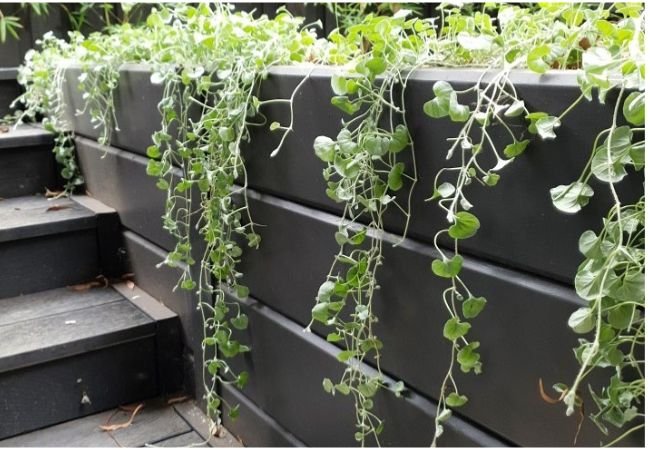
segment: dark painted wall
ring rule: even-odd
[[[564,122],[555,144],[535,142],[502,176],[502,183],[495,189],[474,193],[482,230],[460,249],[466,259],[467,281],[490,301],[482,316],[475,321],[473,331],[482,343],[483,375],[458,377],[463,390],[472,400],[460,410],[440,444],[446,445],[488,445],[571,446],[576,424],[573,418],[567,419],[561,406],[553,407],[542,402],[536,386],[540,377],[548,383],[570,380],[578,368],[571,350],[577,339],[565,323],[569,315],[581,302],[569,286],[579,259],[577,240],[584,228],[597,227],[607,207],[602,195],[579,216],[567,216],[554,211],[547,193],[550,186],[571,181],[583,167],[592,136],[607,125],[611,106],[599,107],[585,103]],[[244,303],[252,322],[244,337],[252,342],[253,352],[237,362],[252,373],[250,385],[241,393],[224,390],[226,396],[243,400],[243,417],[228,425],[256,445],[353,445],[352,406],[343,398],[329,396],[321,388],[322,377],[339,374],[343,367],[335,361],[336,348],[323,339],[325,330],[316,327],[313,334],[303,333],[318,288],[328,270],[337,247],[333,238],[339,207],[325,197],[320,162],[313,154],[312,141],[317,134],[336,135],[339,115],[330,104],[329,70],[317,69],[297,97],[295,130],[276,159],[268,156],[278,137],[256,132],[246,154],[249,171],[251,211],[263,238],[260,250],[245,252],[242,269],[252,297]],[[407,400],[380,399],[377,408],[387,419],[385,445],[428,445],[431,437],[437,387],[444,373],[449,350],[440,333],[446,317],[439,296],[446,285],[430,273],[431,235],[443,222],[434,205],[422,202],[430,193],[433,173],[441,163],[451,131],[445,121],[435,122],[421,114],[421,103],[429,98],[433,81],[446,78],[462,85],[476,79],[477,72],[421,71],[410,81],[407,96],[421,182],[415,193],[412,225],[407,240],[399,247],[386,246],[386,260],[378,276],[382,289],[376,299],[379,333],[385,345],[382,368],[390,378],[403,380],[412,392]],[[155,106],[161,94],[158,86],[150,86],[147,70],[132,67],[123,72],[115,99],[121,131],[114,134],[113,147],[101,148],[93,139],[98,136],[85,117],[69,116],[78,134],[78,154],[91,194],[119,211],[128,248],[138,283],[180,315],[184,326],[187,350],[188,378],[199,396],[201,383],[197,357],[200,328],[192,295],[169,292],[176,279],[170,269],[154,267],[174,244],[160,227],[164,195],[145,174],[146,158],[143,154],[159,124]],[[541,78],[524,72],[513,74],[513,80],[531,107],[557,112],[573,100],[578,91],[571,74],[559,74]],[[274,71],[261,88],[262,96],[286,97],[307,72],[282,67]],[[604,438],[587,419],[577,444],[596,445]],[[72,69],[66,91],[72,112],[81,106]],[[621,189],[624,196],[632,196],[642,188],[637,177]],[[268,109],[268,121],[286,119],[286,111]],[[399,232],[401,225],[395,213],[388,220],[390,230]],[[257,427],[264,430],[262,441],[252,436]],[[641,445],[640,436],[628,440],[626,445]]]

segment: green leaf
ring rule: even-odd
[[[585,256],[589,258],[598,258],[602,253],[600,247],[600,241],[597,235],[591,230],[586,230],[581,236],[579,240],[579,249],[581,253]]]
[[[609,324],[613,327],[617,329],[625,329],[630,326],[630,325],[635,318],[635,314],[636,309],[634,305],[628,304],[622,304],[612,309],[608,313],[607,320]]]
[[[486,185],[491,187],[496,185],[500,179],[500,176],[501,175],[489,172],[484,176],[483,175],[482,180]]]
[[[455,93],[451,85],[445,81],[437,81],[433,86],[433,91],[435,95],[434,99],[427,102],[423,105],[424,113],[433,118],[441,118],[449,115],[450,101],[452,93],[455,97]]]
[[[235,133],[233,129],[228,127],[221,127],[218,129],[218,133],[221,139],[225,142],[232,142],[235,138]]]
[[[515,100],[513,104],[509,106],[507,110],[505,111],[504,116],[509,117],[518,117],[524,112],[525,108],[524,102],[520,100]]]
[[[605,147],[600,147],[593,156],[591,163],[591,170],[595,177],[602,181],[609,183],[616,183],[622,180],[627,174],[624,164],[621,162],[622,160],[631,161],[630,157],[624,157],[621,159],[615,159],[610,151]]]
[[[337,355],[337,359],[341,362],[347,362],[347,361],[355,356],[355,352],[353,351],[347,350],[341,352]]]
[[[465,122],[469,119],[470,113],[468,105],[462,105],[457,102],[457,96],[455,92],[452,92],[450,96],[449,105],[449,116],[452,121],[457,122]]]
[[[423,110],[425,114],[433,118],[441,118],[445,117],[449,115],[449,106],[448,102],[443,104],[437,97],[435,99],[425,102],[423,106]]]
[[[521,141],[516,141],[506,146],[504,150],[504,155],[509,158],[513,158],[523,153],[526,149],[530,141],[528,139]]]
[[[249,295],[249,291],[248,287],[241,285],[236,285],[235,288],[235,292],[237,297],[241,299],[246,299]]]
[[[574,182],[569,185],[560,185],[550,190],[551,196],[554,206],[559,210],[566,213],[576,213],[589,203],[589,199],[594,195],[593,189],[587,184],[579,182]]]
[[[320,159],[325,162],[333,162],[335,154],[335,150],[336,144],[332,139],[326,136],[318,136],[315,140],[313,145],[316,156]]]
[[[341,383],[336,385],[335,384],[335,389],[344,395],[349,395],[351,391],[349,386],[346,384]]]
[[[366,62],[366,66],[370,72],[376,76],[382,74],[386,69],[386,63],[383,57],[373,57]]]
[[[627,271],[624,276],[621,285],[616,290],[614,295],[618,298],[639,303],[643,303],[645,298],[645,275],[643,271],[631,272]]]
[[[579,296],[586,300],[592,300],[598,298],[603,298],[608,295],[612,286],[616,283],[617,279],[616,275],[613,270],[608,270],[595,264],[593,260],[588,260],[580,266],[576,275],[574,285]]]
[[[181,288],[185,290],[193,290],[196,286],[196,282],[190,279],[185,279],[181,284]]]
[[[465,318],[470,319],[477,317],[481,313],[485,306],[488,301],[483,297],[470,297],[463,302],[462,307],[463,314]]]
[[[623,113],[626,120],[633,125],[640,126],[644,125],[645,121],[645,92],[633,92],[628,95],[624,102],[623,109]]]
[[[403,162],[398,162],[390,171],[388,177],[388,185],[391,190],[397,191],[403,187],[403,183],[402,176],[405,166]]]
[[[456,358],[461,367],[461,372],[467,373],[472,370],[478,375],[481,371],[480,354],[474,351],[480,346],[479,342],[474,341],[470,343],[461,349],[458,353]]]
[[[321,284],[318,291],[317,298],[318,302],[329,302],[337,284],[328,280]]]
[[[461,211],[456,214],[454,224],[449,228],[448,235],[454,239],[466,239],[474,236],[480,227],[480,223],[477,217],[470,213],[465,211]]]
[[[331,86],[334,93],[339,96],[343,96],[348,93],[347,88],[347,79],[339,74],[333,74],[331,78]]]
[[[458,255],[455,255],[450,259],[441,260],[437,259],[432,262],[432,270],[434,274],[440,277],[445,278],[453,278],[459,274],[462,268],[463,260],[462,256]]]
[[[556,138],[556,135],[554,129],[560,126],[561,124],[560,120],[556,117],[552,116],[546,116],[536,121],[535,124],[536,133],[539,135],[542,140],[552,140]]]
[[[234,328],[240,330],[245,330],[248,326],[248,318],[245,314],[241,314],[231,319],[230,321]]]
[[[572,313],[568,320],[568,324],[576,333],[581,334],[590,333],[588,332],[592,331],[595,325],[594,315],[592,309],[587,307],[579,308],[579,309]]]
[[[239,389],[243,389],[247,384],[249,379],[249,373],[245,371],[239,373],[236,380],[236,384]]]
[[[148,157],[153,158],[158,158],[162,155],[158,146],[153,145],[148,147],[147,148],[146,152]]]
[[[338,342],[343,340],[343,337],[336,333],[329,333],[326,338],[327,341],[330,342]]]
[[[234,419],[238,418],[239,416],[239,409],[240,405],[238,404],[233,407],[229,409],[228,414],[229,418]]]
[[[400,124],[395,129],[391,137],[389,144],[388,150],[391,152],[396,153],[401,151],[408,146],[409,142],[410,142],[408,130],[405,126]]]
[[[443,336],[450,341],[454,341],[461,337],[465,336],[468,332],[471,327],[471,324],[467,322],[461,322],[457,317],[453,317],[446,321],[443,330]]]
[[[438,187],[434,192],[432,198],[435,199],[440,197],[442,198],[446,198],[452,195],[455,191],[455,186],[450,183],[446,182],[445,182],[438,186]]]
[[[317,303],[312,309],[312,318],[317,321],[322,323],[326,323],[329,319],[330,315],[329,304],[327,303]]]
[[[324,390],[328,393],[334,394],[334,385],[332,381],[328,378],[324,378],[322,384]]]
[[[446,396],[444,400],[447,406],[452,407],[460,407],[467,403],[468,399],[465,395],[460,395],[454,392],[453,392]]]
[[[527,58],[527,62],[528,68],[534,72],[542,74],[549,70],[550,68],[549,64],[543,59],[551,55],[551,48],[547,45],[541,45],[536,47],[535,47],[528,53]]]
[[[351,103],[347,96],[336,96],[331,99],[331,104],[335,106],[347,114],[351,115],[357,112],[361,107],[360,103]]]

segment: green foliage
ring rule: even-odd
[[[72,60],[82,69],[78,83],[94,127],[101,128],[100,142],[109,143],[117,124],[113,96],[123,63],[143,63],[152,68],[151,82],[162,86],[161,127],[152,137],[147,171],[167,195],[163,223],[177,243],[164,262],[183,271],[177,286],[196,293],[205,324],[203,346],[206,398],[210,414],[216,417],[224,405],[235,418],[238,406],[229,405],[218,395],[218,382],[244,387],[249,374],[235,372],[228,360],[251,349],[237,340],[236,332],[249,326],[240,306],[249,294],[237,268],[246,248],[261,245],[246,200],[247,176],[240,146],[250,138],[249,126],[265,126],[282,137],[273,157],[293,128],[293,99],[306,77],[289,99],[259,100],[256,91],[272,65],[300,62],[324,62],[341,66],[331,80],[332,106],[345,116],[337,136],[318,136],[313,143],[315,156],[323,162],[328,197],[344,206],[335,239],[340,248],[316,297],[311,323],[327,328],[327,341],[340,346],[338,359],[345,367],[339,380],[323,379],[323,388],[328,394],[350,396],[355,401],[356,438],[361,444],[378,443],[384,423],[373,411],[375,394],[383,387],[399,397],[405,389],[402,382],[386,387],[379,362],[383,343],[373,330],[378,318],[373,307],[383,257],[383,216],[390,208],[403,214],[407,234],[412,190],[417,180],[413,145],[406,118],[405,88],[414,71],[422,67],[482,67],[474,83],[461,89],[454,81],[438,80],[418,110],[433,120],[450,120],[459,132],[450,137],[446,155],[450,165],[437,172],[431,194],[449,224],[435,233],[431,273],[448,283],[441,296],[447,314],[441,333],[450,346],[449,363],[439,391],[433,444],[441,435],[452,411],[471,400],[459,390],[456,372],[480,374],[484,367],[472,322],[479,319],[488,302],[465,283],[459,244],[480,232],[480,219],[472,211],[469,186],[493,187],[542,141],[561,139],[562,121],[577,105],[595,95],[602,104],[611,91],[617,98],[611,126],[595,137],[591,155],[578,179],[550,189],[551,202],[563,213],[576,214],[595,196],[594,182],[606,185],[614,204],[600,231],[585,231],[577,245],[585,258],[575,278],[576,293],[586,301],[567,321],[580,337],[575,353],[581,368],[572,386],[556,385],[570,414],[583,403],[577,389],[594,369],[612,370],[609,386],[591,393],[598,410],[590,416],[603,431],[623,426],[641,416],[645,385],[640,349],[644,347],[644,197],[631,204],[622,204],[615,189],[630,171],[644,169],[645,79],[643,9],[641,4],[580,4],[542,3],[526,7],[515,4],[439,5],[440,21],[420,20],[404,8],[391,5],[336,5],[341,27],[319,41],[312,31],[301,29],[301,21],[281,10],[275,19],[233,12],[226,5],[182,5],[154,10],[142,26],[121,25],[86,37],[72,32],[69,43],[45,35],[39,52],[29,52],[18,77],[27,90],[19,99],[27,108],[20,118],[44,116],[45,127],[58,133],[55,151],[69,190],[82,183],[74,158],[73,137],[64,116],[62,89],[65,65]],[[509,78],[515,68],[542,74],[553,69],[575,69],[581,95],[563,111],[531,111]],[[270,102],[289,106],[290,123],[266,122],[259,109]],[[361,360],[376,365],[377,373],[365,373]],[[201,255],[195,247],[196,237],[203,238]],[[110,7],[101,10],[110,18]]]

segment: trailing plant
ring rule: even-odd
[[[26,53],[24,64],[19,68],[18,80],[25,88],[25,92],[12,103],[11,107],[22,106],[25,110],[16,112],[15,123],[21,123],[25,120],[35,121],[41,117],[44,128],[54,134],[54,145],[53,150],[56,160],[61,166],[61,175],[65,181],[65,193],[71,193],[77,186],[84,184],[75,159],[73,135],[64,115],[65,107],[63,96],[64,71],[63,64],[73,53],[78,43],[74,40],[70,43],[58,39],[51,33],[47,33],[36,43],[42,47],[40,51],[31,50]]]
[[[431,198],[443,209],[448,223],[434,234],[433,274],[450,282],[441,299],[447,313],[441,335],[449,341],[450,353],[438,397],[433,442],[435,446],[452,411],[470,401],[455,379],[457,371],[479,373],[484,369],[471,323],[487,305],[487,300],[463,279],[462,241],[478,233],[481,221],[473,214],[468,185],[495,186],[537,139],[552,140],[565,117],[598,90],[598,101],[616,100],[611,125],[597,136],[584,171],[575,182],[551,189],[551,200],[560,211],[577,214],[595,194],[589,184],[595,179],[606,183],[614,204],[601,229],[584,233],[578,245],[585,258],[575,279],[577,293],[588,302],[568,319],[577,333],[594,333],[593,339],[581,339],[575,351],[580,367],[572,385],[555,385],[570,415],[584,406],[579,388],[596,367],[613,371],[608,386],[589,389],[598,410],[590,416],[604,432],[641,417],[645,388],[642,353],[645,337],[644,292],[644,197],[624,205],[615,189],[630,169],[644,169],[645,82],[643,8],[638,4],[575,4],[543,3],[524,8],[514,4],[465,6],[439,5],[437,19],[411,18],[406,8],[391,16],[349,15],[345,26],[322,41],[282,9],[274,20],[231,11],[226,5],[182,5],[154,10],[143,26],[120,25],[86,37],[72,32],[69,43],[45,35],[39,52],[29,52],[18,77],[27,90],[19,99],[26,107],[19,118],[44,116],[45,127],[57,133],[55,152],[63,167],[67,193],[82,182],[74,159],[73,136],[65,119],[62,84],[69,62],[78,64],[85,111],[100,131],[100,142],[110,144],[112,131],[119,130],[113,98],[123,63],[144,63],[152,68],[151,82],[162,89],[160,129],[152,136],[147,171],[166,194],[164,225],[177,243],[164,262],[182,270],[178,286],[196,293],[204,322],[203,371],[208,411],[217,424],[224,405],[235,417],[237,406],[222,404],[218,383],[245,385],[248,374],[235,372],[228,359],[251,350],[235,336],[248,322],[239,302],[249,295],[237,266],[247,245],[254,248],[261,244],[246,201],[247,175],[240,147],[250,139],[249,126],[263,126],[282,134],[279,146],[293,129],[293,98],[306,79],[299,83],[290,99],[258,99],[258,87],[272,66],[297,62],[326,62],[342,66],[331,79],[332,105],[347,115],[337,136],[319,136],[314,143],[315,155],[323,161],[328,197],[344,206],[335,238],[339,248],[328,275],[319,290],[309,326],[328,330],[327,340],[341,347],[338,358],[346,366],[339,380],[323,379],[325,392],[351,397],[355,405],[356,439],[362,444],[377,443],[385,422],[373,411],[375,395],[383,388],[401,396],[405,384],[386,385],[381,368],[382,341],[375,331],[378,318],[373,306],[386,243],[400,244],[384,234],[384,214],[390,209],[404,214],[403,240],[409,227],[412,191],[417,179],[413,143],[406,118],[405,89],[414,71],[421,67],[481,67],[474,82],[460,86],[440,80],[433,85],[433,98],[424,102],[423,113],[437,120],[446,119],[459,125],[446,153],[451,165],[437,172]],[[580,89],[564,111],[531,111],[509,77],[519,68],[542,74],[552,69],[574,69]],[[290,112],[289,124],[267,123],[259,108],[270,103],[285,104]],[[614,439],[613,443],[643,426],[638,424]],[[376,366],[377,373],[364,370],[364,361]]]
[[[626,205],[621,200],[616,186],[628,176],[628,168],[641,172],[645,166],[645,95],[644,12],[641,5],[622,5],[615,11],[624,18],[614,23],[600,19],[596,24],[604,37],[583,54],[583,70],[578,80],[585,99],[592,100],[592,90],[597,89],[599,102],[604,103],[609,93],[616,98],[611,125],[596,136],[588,162],[577,181],[551,189],[550,193],[555,207],[566,213],[574,214],[586,207],[594,193],[589,183],[593,181],[606,183],[613,203],[600,231],[586,230],[580,238],[579,247],[585,259],[578,269],[575,279],[576,293],[588,303],[574,312],[569,319],[569,324],[577,334],[593,333],[593,339],[580,338],[575,353],[581,367],[575,379],[569,386],[560,383],[555,386],[570,415],[577,409],[583,410],[583,402],[578,389],[595,368],[608,368],[612,376],[608,384],[599,390],[588,386],[597,410],[589,416],[605,435],[609,434],[608,427],[620,428],[645,414],[638,409],[643,406],[645,395],[644,353],[645,337],[645,199],[643,195],[636,202]],[[642,421],[609,442],[614,444],[629,434],[643,429],[646,424]]]
[[[326,280],[320,287],[312,314],[312,322],[319,322],[332,328],[326,339],[343,347],[337,359],[347,365],[341,378],[335,381],[325,378],[323,388],[331,394],[349,395],[354,399],[356,422],[355,439],[364,445],[369,437],[378,444],[383,425],[382,419],[372,412],[374,396],[380,388],[388,388],[399,396],[404,387],[401,382],[389,387],[384,385],[380,362],[380,351],[383,344],[373,330],[373,324],[379,320],[373,310],[373,298],[378,288],[377,273],[383,261],[384,229],[383,216],[391,204],[403,213],[407,227],[410,216],[411,194],[416,181],[414,150],[406,122],[404,92],[409,77],[413,70],[427,62],[428,50],[425,44],[427,35],[433,32],[430,25],[418,19],[408,19],[409,12],[404,10],[390,17],[376,17],[369,14],[361,23],[348,27],[345,35],[336,32],[329,37],[338,47],[362,49],[347,64],[348,69],[334,75],[331,84],[334,95],[330,103],[352,118],[342,121],[342,128],[335,139],[320,135],[314,142],[315,153],[326,165],[323,175],[328,185],[326,193],[332,200],[344,204],[342,217],[334,237],[340,247]],[[371,360],[379,372],[368,375],[360,365],[367,359]],[[407,203],[400,206],[395,193],[405,188],[409,190]],[[413,175],[406,174],[406,163],[399,156],[408,149]],[[330,58],[342,57],[346,54],[333,49]]]
[[[443,430],[440,425],[450,414],[448,407],[462,406],[468,398],[460,393],[453,377],[454,355],[462,371],[481,372],[477,341],[468,342],[465,337],[472,325],[463,321],[454,304],[461,301],[465,319],[472,319],[485,307],[485,297],[475,297],[459,277],[463,260],[458,251],[458,240],[473,236],[480,226],[479,219],[468,211],[472,206],[462,189],[473,181],[491,187],[499,181],[498,171],[526,149],[531,140],[515,136],[506,119],[526,113],[529,132],[544,140],[552,140],[563,118],[584,98],[591,99],[592,88],[598,88],[601,103],[610,89],[619,89],[612,127],[597,136],[589,164],[577,182],[551,189],[554,205],[563,212],[574,213],[586,205],[594,191],[585,183],[593,176],[609,183],[615,203],[600,235],[590,231],[581,236],[580,247],[588,258],[580,267],[576,280],[577,293],[592,303],[589,307],[579,309],[569,320],[570,326],[582,333],[597,329],[594,341],[581,340],[576,352],[581,368],[573,386],[557,385],[569,415],[583,403],[577,395],[577,388],[586,375],[595,367],[615,366],[616,374],[600,395],[591,391],[599,412],[590,416],[605,433],[604,420],[619,427],[638,416],[637,407],[644,395],[644,377],[635,353],[644,342],[643,291],[644,259],[642,221],[644,201],[622,208],[613,185],[624,177],[626,164],[642,170],[644,141],[634,142],[634,132],[643,133],[643,128],[617,127],[617,116],[625,88],[643,89],[644,74],[641,5],[590,5],[543,4],[535,13],[511,5],[500,8],[497,15],[499,33],[488,15],[476,11],[469,17],[456,8],[441,12],[446,24],[437,43],[448,64],[476,61],[499,70],[485,83],[482,78],[468,90],[457,92],[446,81],[434,84],[435,98],[424,105],[424,113],[435,118],[448,117],[453,121],[464,123],[458,136],[453,138],[447,159],[460,152],[460,165],[442,169],[436,176],[433,197],[445,211],[450,227],[435,234],[434,244],[441,258],[434,260],[432,270],[437,276],[451,279],[453,285],[442,295],[450,315],[443,332],[452,343],[452,359],[441,389],[434,443]],[[511,69],[522,66],[541,74],[552,68],[584,68],[578,78],[583,93],[557,117],[544,112],[529,112],[508,79]],[[630,93],[623,112],[637,126],[643,124],[644,92]],[[486,128],[495,124],[504,128],[513,141],[503,149],[504,160],[500,156]],[[486,172],[478,163],[481,153],[487,145],[495,158],[495,166]],[[435,242],[442,233],[453,239],[453,252],[448,256]],[[458,95],[476,92],[473,110],[458,101]],[[446,172],[458,173],[453,183],[438,181]],[[622,210],[631,217],[625,242]],[[620,333],[602,317],[615,320],[628,313],[616,324],[626,332]],[[620,380],[631,366],[633,380],[626,384]],[[459,51],[451,58],[445,52],[454,46]],[[616,239],[612,242],[612,226],[620,229]],[[474,126],[480,130],[475,140],[470,133]],[[619,292],[611,288],[616,281]],[[453,391],[447,395],[446,390],[450,385]],[[640,425],[625,433],[638,430]]]
[[[242,239],[251,247],[257,248],[261,238],[255,231],[246,196],[247,175],[240,149],[243,142],[249,141],[248,125],[258,123],[259,108],[265,103],[257,98],[256,91],[271,66],[304,60],[315,39],[311,31],[300,31],[301,20],[281,11],[272,21],[265,16],[255,20],[250,14],[230,12],[227,7],[219,6],[214,12],[204,4],[197,7],[185,6],[153,13],[147,21],[156,44],[152,82],[164,84],[164,94],[159,106],[163,120],[161,130],[153,135],[154,144],[146,151],[151,158],[147,170],[149,174],[158,178],[158,187],[167,192],[166,212],[163,218],[164,227],[176,238],[177,244],[166,260],[168,264],[185,268],[179,286],[197,293],[204,322],[203,360],[209,376],[204,382],[209,416],[218,415],[222,399],[217,390],[217,382],[244,387],[248,378],[247,372],[236,373],[226,359],[248,351],[248,347],[237,340],[234,331],[247,328],[248,318],[241,310],[240,302],[229,295],[229,290],[238,299],[247,298],[249,289],[240,282],[242,274],[235,268],[242,254]],[[192,236],[194,228],[203,237],[197,277],[192,272],[196,251]],[[291,125],[270,124],[272,130],[291,131]],[[227,404],[233,417],[237,415],[237,408]],[[178,130],[176,135],[172,129],[175,125]]]
[[[137,27],[127,24],[112,28],[106,33],[93,33],[87,38],[71,32],[71,45],[48,35],[40,52],[30,52],[21,73],[21,81],[28,89],[20,99],[28,106],[27,115],[43,114],[56,126],[48,127],[66,137],[66,162],[72,171],[74,162],[73,143],[64,115],[61,82],[70,62],[77,64],[81,71],[78,88],[83,92],[84,108],[76,114],[89,113],[93,126],[100,129],[99,143],[110,144],[112,131],[120,129],[115,117],[114,92],[118,85],[120,68],[125,63],[144,63],[152,68],[151,83],[163,86],[163,96],[158,106],[162,117],[161,129],[152,135],[153,145],[146,150],[150,159],[146,173],[157,178],[157,186],[166,192],[164,227],[176,240],[175,247],[163,262],[182,271],[178,286],[196,293],[204,323],[203,355],[205,396],[209,416],[219,425],[222,401],[217,383],[244,386],[249,378],[246,372],[237,373],[229,364],[228,359],[251,350],[237,339],[234,332],[247,328],[248,319],[241,309],[241,300],[248,296],[248,290],[240,281],[242,275],[236,267],[243,252],[242,243],[256,248],[260,241],[249,212],[246,195],[247,175],[240,149],[250,138],[248,126],[260,126],[260,107],[269,102],[287,103],[293,118],[292,99],[258,100],[257,91],[271,66],[302,61],[313,57],[309,50],[315,43],[315,32],[301,28],[302,21],[281,10],[272,21],[266,15],[258,19],[247,13],[233,13],[227,5],[201,6],[184,5],[152,11],[143,27]],[[268,127],[285,135],[292,131],[292,118],[288,125],[273,123]],[[238,406],[225,404],[233,418],[238,414]],[[82,179],[76,177],[69,190]]]

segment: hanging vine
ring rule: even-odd
[[[109,144],[117,124],[113,97],[124,62],[150,65],[152,84],[162,86],[161,127],[152,137],[147,170],[166,196],[163,226],[177,242],[163,263],[182,269],[178,286],[197,294],[204,327],[202,363],[208,412],[218,425],[223,406],[236,417],[237,405],[223,405],[217,384],[245,385],[249,374],[235,372],[228,359],[251,350],[234,336],[249,323],[239,301],[249,295],[237,267],[246,245],[255,248],[261,243],[245,197],[248,181],[240,146],[250,140],[249,126],[268,126],[259,107],[272,102],[286,104],[290,113],[289,124],[268,123],[270,131],[283,134],[274,156],[293,127],[293,100],[303,81],[289,99],[259,100],[257,90],[272,66],[297,62],[325,62],[342,66],[331,79],[332,105],[347,114],[336,137],[320,136],[314,142],[315,155],[323,162],[328,197],[342,205],[343,213],[334,237],[340,247],[316,299],[309,327],[327,327],[327,340],[341,347],[338,358],[346,366],[339,380],[323,379],[324,390],[331,394],[350,396],[355,404],[356,438],[362,445],[378,443],[385,422],[373,411],[375,394],[385,388],[401,396],[405,384],[385,385],[380,362],[382,342],[375,330],[378,319],[373,307],[384,250],[384,215],[389,209],[403,213],[405,237],[411,216],[411,195],[417,179],[413,142],[406,118],[405,90],[412,73],[420,67],[479,67],[485,70],[467,90],[439,80],[432,87],[434,97],[423,104],[423,113],[436,120],[447,119],[461,126],[445,151],[450,164],[435,175],[432,198],[443,210],[448,224],[434,234],[432,273],[450,282],[441,295],[447,316],[441,333],[450,342],[450,356],[439,391],[432,444],[436,444],[452,411],[470,401],[456,381],[455,371],[481,373],[483,365],[471,323],[487,305],[487,299],[463,280],[462,241],[479,233],[480,220],[472,211],[468,185],[495,186],[536,139],[553,140],[564,119],[597,89],[599,102],[615,99],[612,124],[597,135],[584,170],[577,180],[550,190],[552,203],[563,213],[577,214],[594,197],[593,181],[605,183],[614,203],[600,230],[584,232],[578,245],[585,258],[575,278],[576,291],[587,303],[569,317],[569,325],[579,334],[593,333],[593,339],[581,338],[575,352],[580,366],[573,383],[554,385],[570,416],[584,405],[579,389],[596,368],[613,372],[607,387],[589,390],[598,410],[590,416],[605,434],[641,418],[645,391],[642,350],[645,342],[644,278],[644,197],[624,205],[616,189],[631,170],[644,169],[645,97],[644,8],[639,4],[574,4],[546,3],[532,6],[476,4],[462,6],[439,5],[436,19],[412,18],[404,7],[391,16],[358,15],[355,8],[345,8],[345,26],[322,41],[283,9],[274,19],[233,12],[229,6],[205,4],[155,8],[143,26],[122,25],[87,37],[71,32],[69,43],[46,34],[38,52],[29,52],[18,76],[26,91],[16,102],[25,106],[18,120],[43,118],[46,129],[55,132],[55,154],[69,193],[83,182],[75,160],[73,135],[65,119],[64,76],[71,62],[80,66],[79,88],[92,125],[100,129],[99,143]],[[542,74],[552,69],[575,69],[580,90],[563,112],[530,111],[509,77],[516,68]],[[632,423],[612,444],[643,427]],[[364,360],[378,368],[373,374],[363,371]],[[510,142],[501,149],[496,144],[504,137]]]

